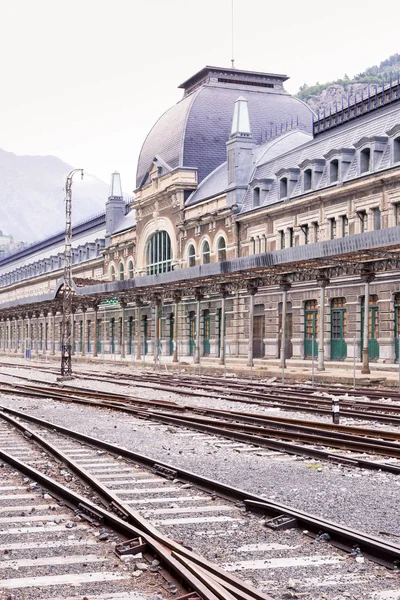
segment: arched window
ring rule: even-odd
[[[400,137],[399,137],[395,139],[393,143],[393,162],[396,163],[400,162]]]
[[[202,264],[209,264],[210,262],[210,246],[208,242],[209,241],[204,241],[202,247]]]
[[[115,273],[115,269],[113,265],[111,265],[109,271],[109,273],[111,281],[115,281],[116,279]]]
[[[330,162],[329,174],[330,176],[330,183],[333,183],[338,181],[339,175],[339,163],[337,159],[335,159]]]
[[[134,276],[134,268],[133,261],[131,260],[129,260],[128,265],[128,278],[133,278]]]
[[[218,241],[217,247],[218,253],[218,261],[221,262],[226,260],[226,243],[224,238],[220,237]]]
[[[307,169],[304,171],[303,184],[304,191],[308,191],[311,190],[312,186],[312,171],[311,169]]]
[[[366,148],[361,151],[360,156],[360,174],[371,171],[370,170],[370,166],[371,152],[370,148]]]
[[[280,181],[280,188],[279,186],[280,194],[280,199],[286,198],[288,194],[288,181],[286,177],[283,177]]]
[[[260,205],[260,189],[259,187],[255,187],[253,191],[253,207],[259,207]]]
[[[190,267],[194,267],[196,262],[195,249],[194,245],[192,244],[190,244],[188,248],[188,266]]]
[[[173,270],[172,269],[172,250],[170,237],[166,231],[161,231],[153,234],[146,243],[146,268],[147,274],[157,274]]]
[[[120,262],[119,265],[119,279],[120,281],[124,280],[124,266],[123,262]]]

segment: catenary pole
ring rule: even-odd
[[[62,332],[61,363],[61,377],[72,377],[71,341],[71,327],[72,305],[73,288],[72,283],[72,185],[73,177],[77,172],[81,172],[81,178],[83,178],[83,169],[74,169],[68,174],[66,182],[66,198],[65,196],[66,212],[65,241],[64,260],[64,274],[63,297]]]

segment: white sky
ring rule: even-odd
[[[177,86],[205,65],[230,66],[231,50],[231,0],[0,0],[2,16],[0,23],[0,41],[2,90],[0,98],[0,147],[18,154],[54,154],[76,167],[82,167],[108,182],[110,173],[116,169],[120,171],[124,190],[129,193],[134,187],[137,158],[145,136],[160,114],[181,98],[182,92]],[[285,89],[294,94],[302,83],[324,82],[347,74],[351,76],[399,51],[398,32],[399,3],[394,0],[337,0],[333,2],[310,0],[287,0],[271,2],[267,0],[235,0],[235,67],[291,75]]]

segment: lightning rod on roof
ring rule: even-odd
[[[234,0],[231,0],[231,67],[235,69],[234,62]]]

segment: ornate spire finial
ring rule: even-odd
[[[115,171],[111,176],[111,180],[109,194],[109,198],[123,198],[122,188],[121,184],[121,180],[119,172]]]
[[[240,96],[235,103],[233,120],[232,123],[231,136],[240,134],[251,135],[250,121],[249,116],[248,105],[248,101],[242,96]]]

